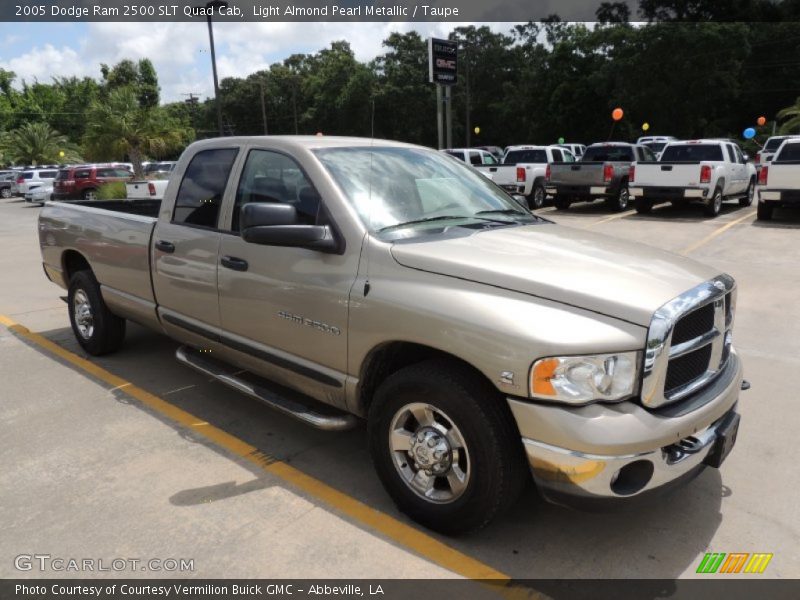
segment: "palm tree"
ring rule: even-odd
[[[161,158],[166,154],[182,147],[191,140],[193,133],[173,119],[160,107],[144,107],[140,105],[137,92],[133,87],[121,87],[111,92],[105,101],[94,101],[86,112],[87,128],[83,143],[88,154],[94,158],[103,158],[111,156],[122,157],[127,156],[133,165],[135,178],[143,178],[142,162],[146,156]]]
[[[80,160],[77,150],[66,137],[43,122],[28,122],[3,136],[1,143],[3,159],[19,164],[40,164],[57,163]]]
[[[778,120],[788,119],[781,124],[780,131],[781,134],[797,133],[800,129],[800,97],[798,97],[794,105],[784,108],[777,113]]]

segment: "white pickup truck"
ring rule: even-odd
[[[164,196],[169,180],[167,179],[152,179],[148,180],[142,180],[126,182],[126,195],[127,199],[143,199],[162,200]]]
[[[759,172],[757,216],[758,220],[771,220],[775,207],[794,206],[800,207],[800,136],[785,139],[777,151],[769,164],[764,164]]]
[[[529,210],[543,207],[546,197],[545,184],[547,165],[553,162],[575,162],[575,157],[568,149],[557,146],[545,146],[522,145],[509,147],[500,166],[475,166],[482,172],[487,173],[494,182],[511,194],[518,194],[526,197]]]
[[[704,205],[705,215],[714,217],[719,214],[723,200],[738,199],[741,206],[747,206],[752,203],[756,181],[756,169],[733,141],[719,139],[696,140],[671,142],[667,145],[658,161],[639,161],[631,165],[628,179],[630,196],[635,199],[637,213],[648,213],[655,204],[669,201],[676,205],[697,200]]]

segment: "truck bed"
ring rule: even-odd
[[[632,185],[637,187],[646,186],[675,188],[694,187],[699,185],[701,161],[692,162],[637,162],[635,168],[635,181]]]
[[[599,161],[597,162],[555,162],[551,164],[551,174],[549,182],[550,185],[574,185],[579,186],[604,185],[603,173],[603,169],[605,162]]]
[[[47,202],[40,215],[39,238],[45,269],[52,280],[66,288],[69,284],[67,270],[69,265],[61,263],[64,250],[74,250],[91,263],[95,276],[102,286],[104,298],[108,304],[129,305],[140,314],[138,321],[155,314],[155,301],[150,274],[150,245],[161,201],[141,200],[94,200],[96,201]],[[120,314],[129,313],[123,305]]]

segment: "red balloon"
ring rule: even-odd
[[[623,109],[619,108],[615,108],[612,112],[612,118],[614,121],[618,121],[622,119],[624,115]]]
[[[760,126],[762,126],[766,124],[766,117],[762,116],[759,116],[757,120],[757,124]]]

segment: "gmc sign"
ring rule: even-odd
[[[429,38],[428,42],[429,58],[429,82],[445,85],[455,85],[457,82],[457,42],[446,40],[433,38]]]

